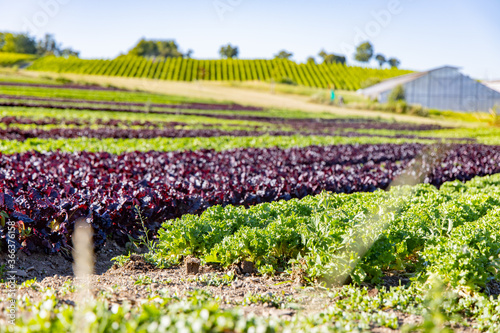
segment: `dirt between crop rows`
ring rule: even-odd
[[[108,244],[95,257],[95,274],[90,276],[91,294],[100,300],[104,296],[111,304],[121,304],[125,302],[135,305],[153,295],[181,296],[201,289],[220,299],[220,309],[242,308],[245,314],[253,314],[257,316],[291,318],[297,315],[310,315],[323,311],[337,300],[328,297],[327,292],[321,288],[305,287],[288,277],[280,276],[269,278],[243,272],[239,269],[233,270],[237,276],[231,283],[214,286],[206,285],[210,277],[222,277],[227,273],[210,267],[201,267],[198,274],[187,273],[187,260],[184,265],[166,269],[158,269],[145,261],[141,255],[132,255],[130,261],[120,268],[110,259],[124,253],[124,249],[114,244]],[[45,288],[53,288],[59,301],[74,306],[79,294],[72,288],[67,285],[75,285],[72,263],[61,255],[52,255],[34,254],[29,256],[19,252],[17,256],[18,268],[18,284],[36,277],[36,281],[32,286],[19,289],[18,295],[26,295],[34,302],[42,300]],[[390,309],[386,311],[397,316],[400,325],[421,323],[423,317],[395,311]],[[248,302],[247,296],[259,295],[271,300],[287,300],[285,308],[273,301],[263,303]],[[389,275],[384,278],[384,285],[388,287],[406,284],[409,280]],[[391,329],[383,327],[373,327],[372,332],[396,332]],[[465,327],[454,327],[456,332],[476,332],[475,330]],[[3,313],[7,304],[0,301],[0,322],[4,321]],[[373,296],[378,293],[378,289],[371,287],[368,295]],[[6,286],[0,283],[0,294],[4,295]],[[0,254],[0,262],[5,262],[6,258],[5,254]]]

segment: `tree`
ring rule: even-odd
[[[395,58],[391,58],[387,61],[391,67],[392,68],[397,68],[399,67],[401,62],[397,59]]]
[[[230,58],[234,58],[238,56],[239,52],[238,47],[234,47],[230,44],[225,45],[227,46],[222,46],[219,51],[220,56],[223,58],[229,59]]]
[[[184,55],[179,51],[179,47],[178,46],[174,40],[158,40],[160,41],[155,41],[156,47],[157,45],[158,55],[166,58],[171,57],[183,57]]]
[[[78,57],[80,52],[75,51],[70,48],[65,48],[63,49],[61,45],[57,43],[55,37],[51,34],[46,34],[43,39],[39,40],[36,45],[36,53],[39,55],[53,55],[66,57],[70,56],[74,56]]]
[[[46,55],[67,56],[78,56],[80,53],[69,48],[62,49],[61,45],[57,43],[53,35],[47,34],[37,42],[35,38],[25,34],[0,33],[0,51],[4,52],[8,52],[28,54]]]
[[[147,40],[143,38],[127,53],[130,55],[145,57],[158,57],[158,56],[167,58],[170,57],[181,57],[185,56],[179,51],[179,48],[174,40]]]
[[[2,49],[5,43],[5,34],[0,32],[0,51],[2,51]]]
[[[377,54],[375,57],[375,58],[379,64],[380,67],[382,67],[384,63],[388,62],[387,61],[384,55],[380,54]]]
[[[1,52],[15,53],[16,52],[15,47],[14,35],[10,33],[5,33],[3,36],[3,40]]]
[[[275,58],[278,59],[290,59],[293,55],[293,53],[290,53],[285,50],[281,50],[278,54],[275,55]]]
[[[60,56],[64,57],[68,57],[72,56],[75,57],[79,57],[79,51],[75,51],[69,48],[65,48],[65,49],[60,50]]]
[[[374,52],[372,44],[369,42],[365,42],[361,44],[356,48],[355,59],[356,60],[360,62],[364,62],[366,63],[370,61],[373,56]]]
[[[40,55],[55,55],[60,52],[60,49],[53,35],[49,34],[46,34],[43,39],[39,40],[37,44],[37,54]]]
[[[146,56],[156,56],[158,55],[158,51],[157,47],[153,41],[148,41],[145,39],[141,39],[128,53],[128,55],[141,56],[145,57]]]
[[[15,37],[16,52],[18,53],[29,54],[35,54],[36,52],[36,42],[34,38],[29,36],[29,35],[24,34],[20,34]]]
[[[190,49],[186,52],[185,57],[189,59],[193,56],[191,55],[195,52],[191,49]]]
[[[36,54],[36,43],[35,39],[25,34],[18,34],[6,33],[3,37],[3,46],[1,51],[5,52],[16,53],[32,54]]]
[[[344,64],[345,66],[346,61],[346,57],[344,56],[332,54],[330,54],[322,50],[318,55],[323,59],[323,63],[327,64],[331,64],[335,63],[340,64]]]
[[[307,63],[310,64],[316,64],[316,62],[315,58],[311,56],[312,57],[308,57],[307,59]]]

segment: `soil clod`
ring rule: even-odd
[[[241,272],[244,274],[249,274],[253,273],[254,269],[254,265],[253,262],[247,261],[242,261],[240,265],[241,267]]]
[[[200,270],[201,261],[200,260],[196,258],[189,257],[185,259],[186,274],[198,274]]]
[[[146,261],[143,256],[139,255],[131,255],[129,260],[123,267],[124,270],[134,270],[144,272],[154,271],[158,269],[153,265],[147,262]]]

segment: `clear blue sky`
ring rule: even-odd
[[[161,39],[175,39],[183,51],[194,49],[194,58],[217,58],[219,46],[229,42],[240,47],[240,58],[270,58],[282,48],[292,52],[296,61],[304,61],[308,56],[317,54],[321,49],[347,55],[349,64],[353,64],[351,47],[361,40],[368,38],[374,44],[376,52],[399,58],[403,68],[423,70],[447,64],[462,67],[466,74],[483,79],[500,79],[500,1],[496,0],[294,0],[279,1],[274,0],[134,0],[0,0],[0,31],[30,31],[39,38],[48,32],[53,33],[61,43],[80,51],[83,58],[112,58],[127,50],[142,37]]]

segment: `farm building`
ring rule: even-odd
[[[496,105],[500,105],[500,92],[496,91],[481,83],[459,72],[458,67],[447,66],[423,72],[414,73],[389,79],[360,91],[361,94],[384,103],[388,101],[388,97],[392,90],[399,85],[403,86],[405,90],[406,101],[410,104],[419,104],[426,108],[444,110],[449,110],[471,112],[478,111],[487,112]]]

